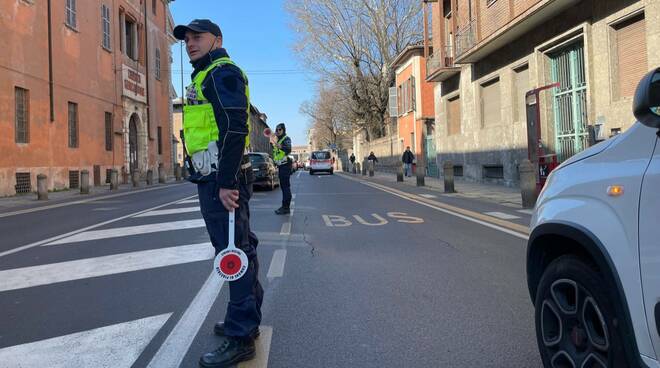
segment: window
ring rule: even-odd
[[[498,0],[486,0],[486,5],[489,6],[495,3]]]
[[[157,127],[157,140],[158,154],[161,155],[162,153],[162,127],[158,126],[160,127]]]
[[[155,75],[156,79],[160,80],[161,76],[161,56],[160,49],[158,48],[156,48],[155,53]]]
[[[102,40],[102,46],[109,50],[111,49],[110,26],[110,9],[106,5],[102,5],[101,8],[102,30],[103,37]]]
[[[448,100],[447,115],[447,120],[448,124],[447,129],[447,134],[450,135],[461,134],[461,113],[460,100],[459,96],[453,98]]]
[[[66,24],[72,28],[77,28],[76,11],[76,0],[66,0]]]
[[[21,194],[30,193],[31,189],[31,176],[29,172],[16,172],[15,177],[16,183],[15,188],[16,194]]]
[[[614,65],[616,65],[616,87],[614,92],[615,98],[632,97],[635,92],[637,84],[647,71],[648,67],[646,37],[646,31],[644,14],[643,13],[615,25],[614,29],[616,44],[616,49]]]
[[[527,64],[514,70],[514,96],[513,100],[514,108],[514,120],[521,122],[526,122],[526,107],[525,96],[526,92],[530,89],[529,82],[529,69]]]
[[[77,148],[78,146],[78,104],[69,101],[68,106],[68,146],[71,148]]]
[[[487,82],[481,85],[481,94],[480,98],[481,106],[481,119],[482,127],[499,125],[501,123],[500,84],[499,78],[494,78],[496,79]]]
[[[402,83],[399,87],[398,101],[399,111],[398,111],[400,115],[404,115],[409,112],[415,110],[415,80],[412,76]]]
[[[453,168],[454,176],[461,177],[463,177],[464,176],[463,171],[463,166],[461,165],[454,165]]]
[[[137,62],[138,58],[138,46],[137,27],[136,23],[126,18],[125,25],[125,38],[126,42],[125,49],[125,54],[131,59]]]
[[[112,113],[108,112],[105,112],[105,147],[106,151],[112,151],[113,149],[113,117]]]
[[[19,87],[15,87],[15,143],[29,143],[29,91]]]
[[[152,11],[155,16],[157,13],[157,0],[152,0]]]
[[[483,177],[486,178],[499,179],[503,179],[504,177],[503,166],[501,165],[484,165],[483,168]]]

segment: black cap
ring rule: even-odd
[[[180,40],[184,40],[186,31],[190,31],[198,33],[210,33],[217,37],[222,37],[222,33],[219,26],[211,21],[207,19],[196,19],[187,25],[179,25],[174,28],[173,33],[176,39]]]

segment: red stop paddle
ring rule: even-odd
[[[229,223],[228,244],[227,248],[221,251],[215,258],[213,267],[217,275],[222,279],[226,281],[234,281],[239,279],[246,273],[248,266],[248,259],[246,254],[235,246],[235,211],[233,210],[229,212]]]

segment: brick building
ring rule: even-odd
[[[426,4],[431,7],[434,53],[429,62],[427,80],[436,82],[435,91],[438,161],[451,160],[455,166],[455,174],[469,180],[514,185],[518,182],[518,164],[529,156],[535,162],[536,154],[533,131],[528,139],[527,110],[539,109],[542,146],[545,154],[555,155],[561,161],[597,142],[632,126],[631,101],[637,82],[645,72],[660,65],[660,49],[652,46],[660,43],[660,2],[651,0],[439,0]],[[559,82],[559,88],[550,88],[539,93],[538,101],[524,98],[527,91]]]
[[[423,45],[412,45],[405,48],[392,62],[392,66],[395,70],[395,78],[397,101],[396,117],[398,138],[402,145],[401,151],[405,150],[405,147],[410,146],[418,162],[427,165],[427,174],[433,176],[438,176],[438,169],[436,164],[435,135],[435,121],[434,88],[433,84],[425,80],[427,64]]]
[[[169,0],[0,0],[0,26],[3,36],[0,40],[0,123],[4,133],[0,137],[0,196],[36,190],[36,174],[47,174],[49,190],[78,187],[79,171],[87,169],[94,184],[105,184],[109,170],[115,168],[127,175],[132,169],[144,174],[162,163],[169,173],[173,166],[171,106],[170,47],[175,40],[171,35],[173,22],[169,9]]]

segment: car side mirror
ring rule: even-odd
[[[657,68],[645,75],[638,84],[634,98],[633,105],[633,112],[636,119],[646,126],[653,128],[660,129],[660,68]]]

